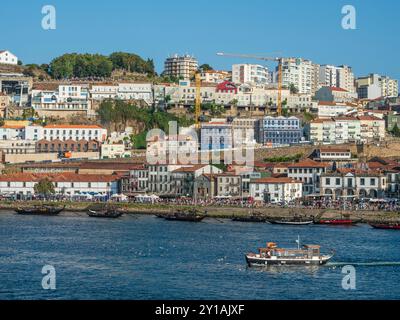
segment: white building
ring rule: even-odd
[[[232,124],[227,122],[224,120],[214,119],[207,123],[201,123],[201,150],[219,150],[228,149],[232,148],[233,144],[232,139],[233,138],[232,133]]]
[[[109,143],[103,143],[101,146],[101,158],[104,159],[123,158],[130,157],[130,152],[125,151],[125,144],[121,143],[117,144],[118,143],[113,143],[107,144]]]
[[[96,140],[102,142],[106,140],[107,136],[107,130],[97,125],[62,125],[55,124],[51,125],[43,126],[43,139],[51,141],[56,139],[64,141],[67,140],[73,140],[77,141],[82,140]]]
[[[352,71],[351,67],[343,65],[338,67],[330,65],[321,65],[319,68],[319,83],[321,86],[334,87],[341,88],[351,93],[355,93],[354,78],[354,74]]]
[[[220,71],[212,70],[208,70],[206,71],[202,71],[200,75],[201,81],[207,83],[212,83],[217,84],[225,81],[229,81],[231,77],[231,73],[227,71]]]
[[[189,55],[180,56],[176,54],[173,57],[169,57],[165,60],[164,69],[163,75],[170,76],[178,78],[182,77],[184,79],[188,80],[194,75],[198,68],[198,61],[193,57]]]
[[[320,101],[318,104],[318,117],[321,118],[329,118],[341,116],[344,116],[352,114],[357,113],[357,108],[350,104],[344,103],[328,102],[324,101]]]
[[[284,178],[263,178],[251,181],[250,184],[250,190],[249,195],[254,198],[255,201],[260,201],[269,203],[290,202],[303,197],[302,188],[302,182],[295,180],[291,178]]]
[[[303,185],[303,195],[318,194],[320,190],[320,176],[327,171],[329,164],[321,162],[317,162],[310,159],[306,159],[297,163],[292,164],[288,166],[288,177],[297,181],[301,182]]]
[[[0,194],[4,195],[5,194],[23,195],[27,196],[35,194],[34,187],[40,181],[47,178],[53,183],[56,194],[69,196],[78,195],[85,193],[94,193],[105,196],[109,196],[118,193],[118,183],[119,177],[115,175],[78,174],[72,173],[42,174],[21,173],[16,174],[0,175]]]
[[[298,93],[307,94],[313,94],[318,89],[319,71],[319,65],[314,64],[312,61],[299,58],[286,58],[282,60],[282,85],[288,88],[293,85],[298,89]]]
[[[117,97],[122,100],[142,100],[146,102],[149,106],[153,101],[153,97],[152,84],[150,83],[119,83],[118,86],[118,90]]]
[[[94,100],[114,99],[118,98],[118,85],[108,84],[93,84],[95,85],[91,85],[90,91],[90,95],[93,100]]]
[[[0,128],[0,140],[30,140],[37,141],[43,139],[43,129],[41,126],[33,125],[26,125],[28,126],[22,125],[5,125]]]
[[[320,119],[316,119],[310,123],[310,141],[316,144],[339,144],[353,142],[363,142],[365,143],[384,140],[386,135],[385,126],[385,120],[369,115],[363,115],[365,116],[349,117],[344,116],[332,118]]]
[[[32,92],[31,105],[40,116],[44,115],[48,115],[64,117],[67,111],[70,115],[75,115],[78,113],[91,114],[91,102],[89,96],[89,85],[81,85],[69,84],[67,85],[59,85],[56,89],[40,88],[40,85],[33,89]]]
[[[398,88],[398,80],[392,79],[388,77],[375,74],[370,74],[365,77],[361,77],[356,80],[357,90],[359,100],[360,99],[375,99],[383,97],[397,97],[399,93]]]
[[[255,64],[234,64],[232,67],[232,81],[236,84],[253,84],[260,85],[267,84],[269,79],[268,68],[261,65]]]
[[[7,64],[16,65],[18,64],[18,60],[17,56],[16,56],[9,51],[7,50],[0,50],[0,64]]]
[[[336,200],[342,197],[367,198],[383,198],[387,189],[387,176],[381,172],[372,170],[350,169],[339,169],[335,172],[323,174],[321,177],[321,194]]]

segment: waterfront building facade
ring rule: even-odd
[[[300,125],[300,120],[295,117],[274,117],[268,116],[263,118],[262,125],[263,139],[263,143],[273,146],[287,145],[298,144],[302,140],[303,136],[303,131]]]
[[[285,203],[293,201],[302,198],[303,193],[302,188],[302,182],[300,182],[291,178],[287,178],[283,177],[279,178],[270,177],[268,178],[263,178],[254,180],[250,182],[250,190],[249,194],[255,201],[259,201],[267,203]]]

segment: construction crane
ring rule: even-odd
[[[281,57],[266,57],[254,55],[242,54],[237,54],[218,52],[217,54],[218,56],[233,57],[244,58],[260,60],[267,61],[273,61],[278,62],[278,91],[277,108],[277,112],[280,117],[282,114],[282,62],[283,58]]]
[[[201,129],[200,128],[201,107],[201,76],[199,70],[195,75],[196,92],[195,105],[195,125],[197,130]]]

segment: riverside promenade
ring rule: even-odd
[[[207,211],[208,216],[214,218],[222,218],[243,217],[250,216],[254,214],[261,214],[267,217],[276,218],[288,218],[293,216],[294,214],[302,216],[325,218],[337,218],[345,215],[352,219],[366,223],[379,221],[384,222],[400,222],[400,212],[396,211],[366,210],[355,210],[351,211],[332,209],[314,209],[298,207],[267,207],[255,208],[235,206],[228,206],[202,205],[196,207],[200,210]],[[136,203],[112,203],[127,214],[141,214],[152,215],[162,213],[166,213],[178,209],[187,209],[195,207],[191,205],[161,204],[163,203],[148,204]],[[66,214],[69,212],[85,212],[87,207],[94,204],[93,202],[73,202],[54,201],[50,202],[45,202],[45,204],[50,204],[58,206],[66,206],[65,210]],[[12,211],[19,207],[27,207],[42,204],[44,203],[39,201],[0,201],[0,212]]]

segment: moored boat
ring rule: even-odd
[[[206,217],[206,213],[201,213],[197,210],[195,209],[191,209],[189,210],[178,210],[176,211],[162,216],[165,220],[174,221],[199,222],[200,222]]]
[[[36,206],[23,208],[19,208],[15,209],[16,214],[27,215],[37,215],[52,216],[57,215],[62,212],[65,208],[65,206],[63,207],[58,207],[47,205],[40,205]]]
[[[314,221],[314,219],[313,218],[303,217],[298,215],[294,215],[294,216],[290,218],[272,219],[267,219],[267,223],[268,222],[272,224],[291,225],[309,225],[313,223]]]
[[[249,212],[249,215],[245,216],[233,216],[231,221],[240,222],[260,223],[264,223],[267,221],[267,217],[265,217],[262,213],[256,212]]]
[[[123,215],[123,212],[113,209],[109,209],[107,210],[103,210],[99,211],[93,210],[88,210],[87,214],[88,214],[89,217],[102,218],[117,218]]]
[[[294,249],[278,248],[277,244],[272,242],[268,243],[266,247],[259,249],[258,253],[250,253],[245,255],[246,261],[249,267],[259,266],[280,265],[324,265],[333,257],[333,253],[329,254],[321,254],[319,245],[303,245],[300,249],[300,238],[296,241],[298,244],[298,248]]]
[[[355,220],[349,219],[321,219],[319,220],[315,220],[314,222],[315,224],[328,225],[346,225],[350,226],[355,225],[360,222]]]
[[[370,223],[370,226],[376,229],[396,230],[400,230],[400,224],[398,223]]]

